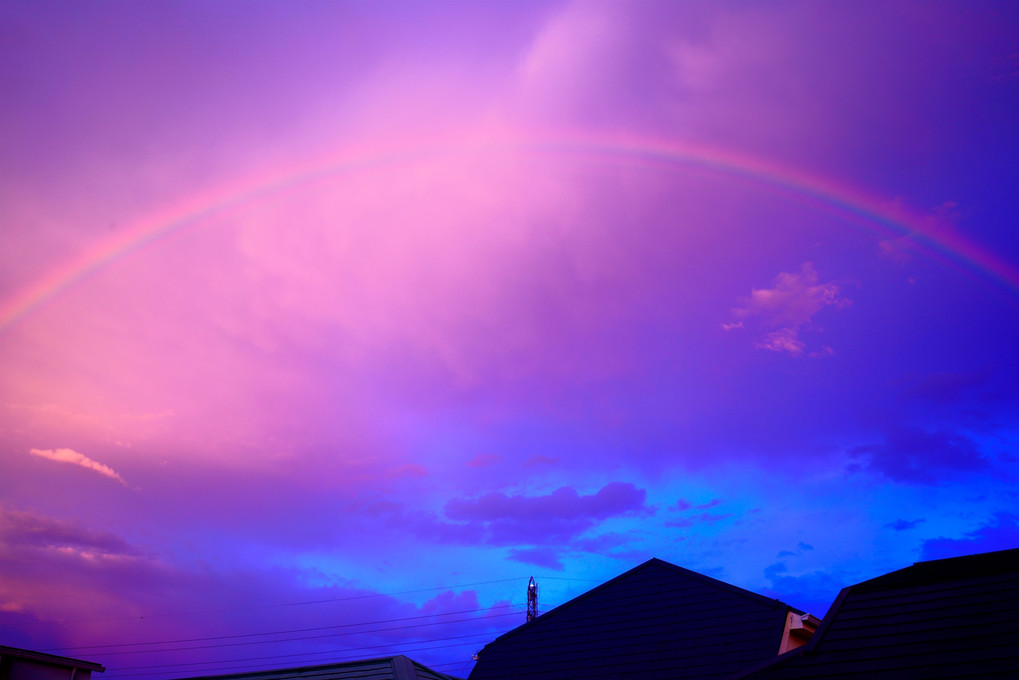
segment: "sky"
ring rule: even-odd
[[[1019,191],[1019,6],[1009,2],[238,2],[10,2],[0,8],[0,643],[103,663],[106,678],[171,678],[405,654],[440,671],[466,677],[474,651],[525,620],[526,582],[534,575],[543,612],[655,556],[822,616],[842,587],[924,560],[1019,546]]]

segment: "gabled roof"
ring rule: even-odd
[[[788,606],[775,599],[768,598],[654,558],[494,640],[482,649],[469,680],[521,679],[538,680],[638,677],[644,680],[690,678],[722,678],[777,654],[782,638]]]
[[[766,679],[866,677],[870,680],[910,678],[1019,678],[1019,549],[924,562],[845,588],[834,603],[813,638],[805,645],[756,670],[736,676],[741,678]]]
[[[312,666],[221,675],[195,677],[181,680],[353,680],[458,680],[457,678],[436,672],[402,655],[391,657]]]
[[[6,646],[0,646],[0,658],[7,657],[19,658],[53,666],[100,672],[104,672],[105,668],[100,664],[77,659]]]

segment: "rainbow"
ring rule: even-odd
[[[384,150],[362,150],[277,169],[189,195],[176,204],[149,215],[86,250],[0,304],[0,333],[6,330],[33,311],[92,274],[182,228],[256,199],[329,177],[436,156],[504,151],[574,155],[608,163],[626,161],[697,170],[772,188],[795,200],[802,200],[854,224],[912,238],[930,249],[999,283],[1014,292],[1019,292],[1019,268],[935,219],[913,215],[889,201],[838,183],[758,158],[710,147],[647,138],[600,136],[567,136],[560,135],[492,138],[410,147],[405,145]]]

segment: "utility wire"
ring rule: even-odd
[[[110,680],[149,677],[155,674],[164,675],[182,672],[174,670],[153,670],[159,668],[169,669],[189,666],[194,667],[192,672],[203,673],[213,672],[219,674],[236,672],[255,668],[267,670],[262,664],[236,665],[254,661],[266,661],[274,659],[296,659],[302,657],[307,661],[315,661],[306,657],[318,657],[346,653],[341,659],[336,659],[331,663],[343,663],[363,660],[363,657],[348,656],[351,651],[378,649],[393,649],[391,644],[337,648],[312,652],[301,652],[278,655],[268,655],[221,660],[199,661],[174,664],[161,664],[153,666],[116,667],[108,668]],[[492,633],[483,633],[422,639],[404,643],[396,647],[403,652],[414,653],[436,649],[459,647],[476,644],[480,641],[473,638],[485,638]],[[450,640],[465,640],[451,644],[422,647],[417,645]],[[451,666],[463,666],[464,662],[457,661],[440,664],[430,664],[432,668]],[[475,621],[506,616],[514,612],[499,615],[465,620]],[[147,670],[145,674],[132,674],[124,675],[120,671]],[[380,630],[396,630],[408,627],[391,627]],[[157,653],[175,650],[151,650],[150,653]],[[264,643],[283,642],[288,640],[275,641],[271,640]],[[518,607],[522,606],[518,604],[505,606]],[[380,631],[359,631],[365,633]],[[454,623],[459,621],[435,623]],[[466,666],[472,664],[468,659]]]
[[[479,612],[523,606],[518,604],[507,604],[490,607],[470,609],[381,620],[323,626],[241,634],[154,641],[55,648],[51,648],[40,650],[46,652],[57,652],[102,649],[145,646],[232,639],[272,635],[280,635],[301,632],[310,632],[367,625],[398,622],[443,616]],[[174,651],[172,650],[142,650],[146,651]],[[276,641],[269,640],[264,642],[268,643]],[[437,624],[446,622],[434,622]]]
[[[433,626],[484,620],[503,617],[516,614],[516,612],[507,612],[505,613],[479,617],[458,619],[434,623],[425,623],[400,626],[332,633],[321,635],[303,636],[273,640],[259,640],[207,645],[199,645],[158,650],[140,650],[107,652],[104,656],[110,656],[130,654],[171,652],[243,646],[258,644],[270,644],[356,635]]]
[[[228,664],[251,661],[321,655],[353,651],[389,648],[393,645],[385,644],[381,645],[368,645],[356,647],[349,647],[339,650],[252,657],[245,657],[237,659],[199,662],[189,662],[170,664],[160,664],[141,666],[122,667],[108,670],[114,671],[127,670],[143,670],[163,668],[172,668],[186,666],[198,666]],[[454,640],[462,640],[489,635],[489,633],[476,633],[476,634],[427,639],[407,644],[418,644],[434,642],[444,642]],[[477,640],[471,640],[454,644],[417,648],[409,651],[417,652],[419,651],[476,644]]]
[[[133,616],[66,620],[41,620],[11,623],[4,625],[14,626],[79,623],[136,620],[148,618],[159,618],[198,615],[275,608],[348,601],[381,597],[388,597],[425,592],[469,587],[514,581],[520,580],[517,577],[472,583],[440,586],[388,593],[375,593],[353,596],[273,604],[182,612],[158,613]]]

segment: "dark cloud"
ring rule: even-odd
[[[524,469],[545,466],[551,466],[560,462],[562,458],[556,457],[551,457],[539,454],[528,458],[522,465]]]
[[[895,521],[884,525],[885,528],[890,528],[898,532],[909,530],[926,521],[925,519],[909,520],[899,519]]]
[[[950,473],[974,472],[988,469],[988,463],[980,454],[974,441],[965,435],[955,432],[938,431],[931,433],[912,428],[902,428],[888,434],[883,444],[859,446],[849,450],[852,456],[861,461],[865,468],[882,474],[893,481],[920,484],[934,484],[944,480]],[[858,465],[850,469],[859,469]]]
[[[992,374],[989,370],[966,372],[940,372],[917,375],[910,375],[901,382],[901,388],[905,397],[941,404],[947,404],[959,402],[972,391],[988,382]]]
[[[785,563],[779,562],[765,568],[764,573],[770,582],[772,587],[761,593],[775,597],[795,607],[819,617],[823,616],[841,589],[850,583],[838,575],[822,571],[813,572],[797,576],[791,575]]]
[[[501,492],[492,492],[475,499],[453,499],[445,505],[445,516],[464,526],[480,526],[485,528],[488,543],[495,545],[565,545],[584,532],[609,518],[651,512],[645,504],[646,492],[629,483],[611,482],[594,494],[581,496],[573,487],[562,487],[547,495],[541,496],[508,495]]]
[[[991,523],[971,532],[965,533],[965,538],[955,539],[941,537],[925,541],[921,547],[922,560],[928,560],[967,555],[1019,547],[1019,516],[1003,512],[995,515]]]
[[[0,625],[5,631],[5,644],[54,651],[103,663],[114,674],[138,666],[173,666],[188,676],[258,654],[304,663],[344,660],[396,653],[419,641],[440,637],[479,635],[479,639],[490,639],[505,629],[505,623],[520,612],[504,602],[482,607],[476,591],[445,588],[419,606],[390,595],[348,583],[323,585],[315,568],[297,569],[266,566],[259,570],[198,564],[171,565],[130,546],[118,537],[31,513],[4,509],[0,515],[4,543],[0,543]],[[242,636],[161,650],[145,644],[136,650],[124,644],[222,635]],[[294,629],[309,632],[267,638],[250,634]],[[414,657],[428,664],[438,659],[426,649]],[[121,547],[120,555],[104,549]],[[88,654],[75,648],[88,645]]]
[[[70,547],[112,554],[131,554],[135,551],[125,540],[111,533],[88,530],[77,523],[8,509],[0,505],[0,544],[6,548],[22,547],[49,548]]]
[[[668,509],[682,512],[693,509],[700,510],[705,510],[716,507],[725,502],[720,498],[715,498],[705,503],[699,504],[695,504],[688,500],[684,499],[680,499]]]
[[[560,561],[557,550],[552,548],[515,548],[510,550],[509,555],[509,559],[519,562],[560,571],[564,569],[564,564]]]
[[[721,514],[701,513],[691,517],[693,521],[703,524],[713,524],[733,516],[730,514]]]

